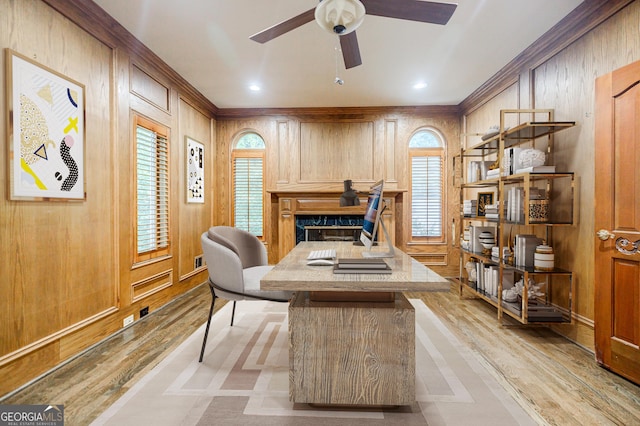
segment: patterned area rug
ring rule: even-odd
[[[413,405],[392,409],[321,409],[304,404],[293,404],[288,397],[288,367],[287,304],[264,302],[238,302],[233,328],[229,326],[231,302],[213,316],[204,362],[199,364],[198,359],[204,331],[204,325],[134,386],[121,398],[97,418],[93,425],[324,425],[467,425],[532,425],[536,424],[485,368],[475,353],[461,343],[420,300],[410,300],[416,310],[416,401]]]

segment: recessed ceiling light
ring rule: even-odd
[[[252,91],[259,91],[261,90],[260,86],[256,84],[253,84],[249,86],[249,89]]]
[[[419,82],[415,84],[414,83],[413,88],[417,90],[426,88],[427,87],[427,83],[423,82]]]

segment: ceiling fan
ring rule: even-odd
[[[352,68],[362,64],[358,43],[355,31],[362,22],[366,14],[443,25],[447,23],[457,7],[455,4],[413,0],[320,0],[318,6],[264,30],[250,37],[254,41],[264,43],[303,25],[315,19],[322,28],[339,36],[344,61],[346,69]]]

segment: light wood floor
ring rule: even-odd
[[[481,361],[490,371],[540,424],[562,425],[640,425],[640,387],[633,384],[597,366],[593,354],[542,327],[500,327],[496,319],[495,310],[484,302],[476,300],[462,300],[453,293],[406,293],[409,298],[419,298],[463,341],[480,356]],[[66,425],[87,425],[114,402],[194,331],[206,320],[210,299],[209,288],[203,285],[110,338],[38,381],[1,400],[0,404],[64,404]],[[218,308],[224,304],[216,302]]]

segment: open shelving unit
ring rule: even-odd
[[[522,233],[535,236],[549,243],[553,242],[552,229],[559,226],[572,226],[576,220],[576,210],[574,192],[574,173],[565,171],[538,173],[531,172],[517,173],[505,166],[504,157],[507,149],[517,147],[538,149],[543,145],[547,163],[553,164],[553,142],[556,133],[575,126],[575,121],[553,121],[553,109],[515,109],[500,111],[500,125],[496,134],[461,150],[455,161],[460,161],[460,245],[461,257],[458,281],[460,296],[467,294],[483,300],[496,308],[498,319],[508,316],[523,324],[572,323],[573,272],[556,267],[552,270],[539,270],[532,266],[522,266],[514,262],[513,256],[503,256],[506,248],[513,249],[513,236]],[[499,202],[499,214],[497,218],[476,217],[465,215],[462,208],[465,197],[484,190],[491,191],[495,196],[494,203]],[[466,226],[493,227],[499,257],[492,256],[491,251],[473,252],[463,239],[463,230]],[[479,160],[500,170],[488,178],[483,174],[479,176],[469,176],[468,163],[474,160]],[[547,197],[545,207],[546,214],[541,220],[530,211],[534,189]],[[515,187],[520,191],[519,202],[524,207],[521,214],[510,214],[507,200],[508,192]],[[487,268],[494,276],[490,289],[478,284],[482,279],[469,277],[474,265],[478,274],[486,273]],[[522,279],[522,287],[517,299],[504,300],[503,292]],[[530,118],[510,129],[505,126],[506,118],[514,114],[519,122],[523,116]],[[467,271],[465,267],[469,261],[473,262]]]

